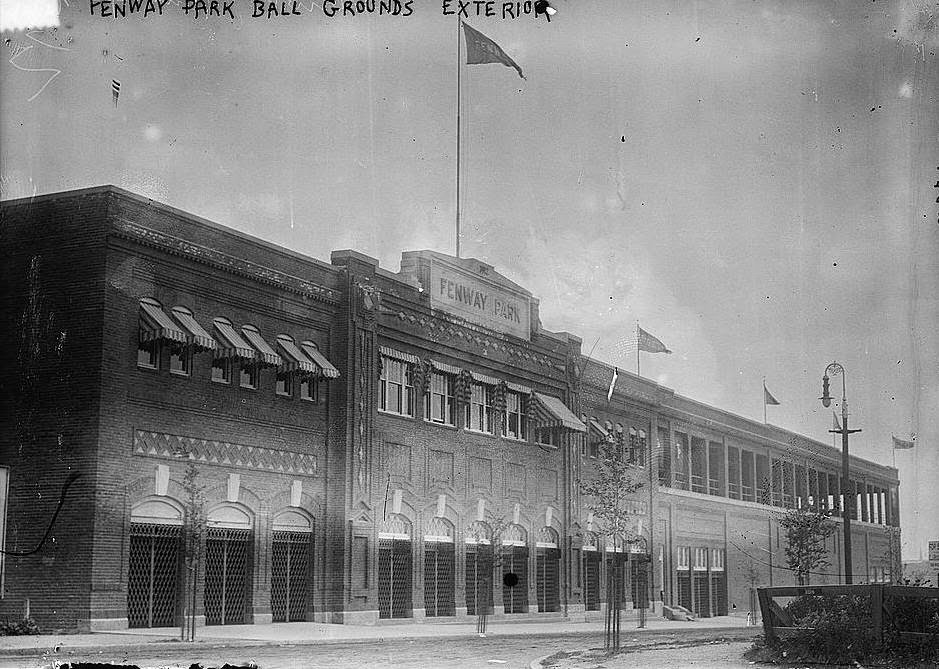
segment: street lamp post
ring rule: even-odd
[[[842,375],[842,422],[840,430],[828,430],[832,433],[840,433],[842,437],[842,494],[844,501],[842,512],[844,539],[844,556],[845,584],[849,585],[853,583],[851,530],[850,526],[851,516],[855,508],[855,492],[849,490],[850,478],[849,455],[849,434],[861,432],[861,429],[849,430],[848,425],[848,411],[846,397],[846,375],[844,367],[835,361],[827,366],[823,379],[823,393],[820,399],[826,408],[831,406],[831,398],[829,392],[829,376]]]

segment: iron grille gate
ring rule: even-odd
[[[711,579],[711,592],[713,601],[712,608],[713,614],[717,616],[726,616],[728,612],[727,607],[727,603],[726,580],[723,572],[716,573],[712,572]]]
[[[286,622],[305,621],[307,617],[307,607],[308,585],[310,581],[310,556],[312,552],[311,532],[273,531],[272,536],[271,599],[273,622]]]
[[[584,551],[585,559],[585,609],[589,611],[592,610],[600,610],[600,569],[601,559],[598,551]]]
[[[467,615],[477,615],[491,612],[493,603],[492,596],[493,549],[491,545],[481,544],[469,544],[466,549],[466,559],[465,584]]]
[[[649,608],[649,562],[642,559],[633,559],[629,561],[630,567],[630,576],[631,598],[634,609],[641,608]]]
[[[379,618],[405,618],[411,616],[412,562],[411,540],[403,539],[379,539],[378,574]]]
[[[455,563],[454,544],[449,542],[427,542],[425,546],[424,581],[425,615],[429,617],[450,616],[455,615],[454,587],[454,577]]]
[[[694,612],[701,617],[710,617],[711,613],[710,609],[709,576],[707,571],[696,571],[693,576],[694,584]]]
[[[683,607],[693,612],[692,599],[691,576],[689,570],[678,570],[678,605]]]
[[[545,548],[538,548],[536,556],[536,571],[538,612],[555,612],[559,610],[559,589],[558,578],[560,553],[559,549]]]
[[[529,551],[527,547],[517,546],[503,547],[503,577],[507,574],[515,574],[518,582],[512,587],[507,587],[503,580],[503,604],[505,613],[522,613],[527,612],[528,604],[527,584]]]
[[[128,623],[130,628],[155,627],[175,626],[178,608],[178,580],[181,555],[181,527],[174,525],[131,523],[127,603]]]
[[[206,557],[204,602],[206,625],[243,624],[247,622],[246,617],[249,595],[251,591],[249,561],[253,540],[252,531],[243,529],[208,528],[205,553]]]

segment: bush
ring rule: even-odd
[[[0,622],[0,636],[40,635],[40,630],[35,621],[31,618],[24,618],[17,621],[4,621]]]

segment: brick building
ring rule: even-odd
[[[46,630],[176,626],[188,601],[203,624],[286,621],[374,622],[387,618],[459,618],[490,607],[497,616],[599,615],[606,598],[604,571],[617,560],[627,565],[624,598],[636,604],[650,596],[656,608],[681,605],[703,616],[750,609],[753,586],[792,581],[783,564],[778,518],[783,508],[815,503],[837,508],[841,453],[824,444],[695,402],[644,378],[621,372],[610,396],[611,367],[582,355],[580,338],[541,326],[537,298],[483,262],[428,251],[405,252],[397,274],[355,251],[334,251],[328,265],[109,186],[3,203],[3,346],[2,417],[0,484],[5,484],[1,616],[30,612]],[[855,580],[882,580],[894,570],[898,522],[896,470],[853,459],[859,516],[854,527]],[[630,461],[645,484],[627,503],[636,520],[632,537],[609,538],[589,512],[576,482],[591,475],[604,441]],[[838,580],[841,547],[834,537],[828,580]],[[194,576],[187,558],[193,540],[202,548]]]

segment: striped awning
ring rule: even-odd
[[[380,346],[379,348],[381,355],[409,363],[413,364],[417,364],[420,362],[418,356],[400,351],[384,346]]]
[[[523,385],[510,382],[506,382],[506,387],[511,391],[525,395],[529,395],[532,393],[532,389],[530,387]]]
[[[163,340],[176,342],[182,344],[188,344],[189,340],[183,329],[176,325],[168,315],[154,302],[147,300],[140,300],[140,336],[142,341],[158,341]]]
[[[206,351],[211,350],[216,350],[217,344],[215,340],[195,319],[191,312],[186,309],[176,307],[172,311],[173,315],[176,319],[183,327],[188,335],[189,341],[196,350]]]
[[[483,374],[476,372],[470,371],[470,375],[472,376],[473,380],[479,383],[495,386],[499,385],[500,381],[499,379]]]
[[[430,361],[431,365],[435,370],[440,372],[457,376],[461,373],[462,369],[458,367],[444,363],[431,359]]]
[[[329,379],[339,378],[340,374],[338,370],[318,349],[312,342],[303,342],[301,346],[302,350],[320,369],[323,376]]]
[[[287,371],[313,374],[317,373],[318,369],[317,365],[303,352],[299,348],[292,339],[284,335],[279,335],[277,341],[278,345],[283,352],[281,367]]]
[[[239,358],[248,360],[252,360],[256,358],[255,350],[236,332],[231,323],[224,319],[218,318],[214,320],[214,326],[220,337],[222,346],[218,350],[218,357],[223,359],[230,358]]]
[[[580,432],[586,432],[586,427],[564,404],[560,399],[550,396],[535,392],[534,396],[537,402],[538,407],[538,422],[543,426],[554,426],[561,427]]]
[[[611,434],[596,420],[592,418],[588,420],[589,422],[590,431],[598,435],[604,440],[609,440]]]
[[[264,365],[275,366],[280,366],[282,363],[281,355],[277,354],[257,330],[250,326],[246,326],[242,328],[242,333],[246,339],[260,355],[259,361]]]

